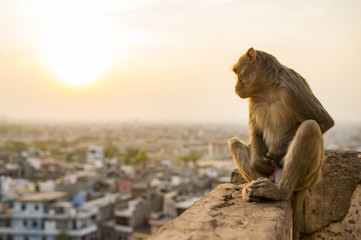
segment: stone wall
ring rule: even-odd
[[[179,217],[169,222],[156,233],[151,239],[208,239],[239,239],[243,240],[254,239],[291,239],[292,219],[292,211],[288,201],[266,201],[258,203],[251,203],[243,200],[241,194],[243,179],[236,169],[232,174],[231,183],[218,185]],[[302,235],[302,240],[331,239],[335,240],[348,239],[352,240],[361,239],[361,155],[357,151],[327,150],[325,160],[322,170],[323,177],[319,184],[309,190],[309,195],[305,202],[305,224]]]
[[[210,239],[244,240],[265,239],[269,240],[290,239],[290,229],[292,225],[292,212],[290,208],[290,204],[286,201],[253,203],[250,203],[243,200],[241,195],[242,185],[237,185],[229,183],[216,186],[215,188],[177,218],[169,222],[164,226],[154,235],[149,239],[166,240],[187,240]]]
[[[304,235],[302,239],[308,240],[321,239],[361,239],[361,158],[360,152],[353,151],[333,150],[327,150],[326,156],[322,171],[323,176],[319,184],[309,190],[309,196],[305,202],[305,220]]]

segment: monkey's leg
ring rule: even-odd
[[[321,169],[324,157],[324,149],[322,133],[320,128],[316,121],[312,120],[305,120],[300,126],[296,133],[294,140],[292,141],[287,154],[284,159],[284,167],[281,181],[280,182],[280,188],[290,196],[293,191],[297,191],[307,189],[316,184],[321,176]]]
[[[252,169],[250,165],[250,160],[249,145],[248,145],[241,141],[237,138],[230,138],[228,141],[228,146],[229,150],[233,157],[233,159],[236,164],[238,169],[244,178],[249,182],[255,179],[262,177],[263,175]]]
[[[324,155],[322,134],[319,126],[314,120],[307,120],[302,123],[298,129],[294,138],[284,159],[284,165],[282,177],[279,183],[274,183],[267,178],[261,178],[253,181],[243,188],[242,195],[248,201],[259,201],[260,198],[275,200],[289,199],[294,191],[297,191],[309,188],[315,184],[316,184],[320,176],[320,171],[323,161],[323,155]]]

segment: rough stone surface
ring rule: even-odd
[[[358,185],[352,196],[350,204],[350,208],[349,208],[346,216],[339,222],[332,223],[329,225],[310,235],[302,237],[302,240],[345,240],[343,239],[352,240],[357,240],[361,239],[361,185]]]
[[[265,239],[269,240],[290,239],[290,231],[292,223],[292,213],[289,202],[284,201],[252,203],[244,201],[241,194],[242,189],[242,185],[226,184],[222,184],[215,187],[212,191],[207,194],[179,217],[169,222],[164,226],[154,235],[150,239],[178,240],[183,239],[187,240],[196,239],[233,239],[242,240]]]
[[[349,227],[346,227],[338,232],[333,232],[334,226],[342,226],[347,223],[345,215],[353,211],[358,217],[361,212],[361,202],[355,203],[356,210],[350,210],[354,207],[350,204],[352,196],[355,196],[355,190],[361,183],[361,160],[359,157],[360,153],[355,151],[333,150],[327,150],[325,153],[325,160],[322,169],[322,179],[318,184],[309,190],[309,195],[305,201],[305,224],[302,239],[358,239],[352,238],[352,234],[348,234],[350,231],[355,232],[360,231]],[[236,184],[244,182],[244,180],[236,168],[232,173],[231,182]],[[348,223],[351,227],[355,220],[355,225],[361,226],[361,222],[359,218],[355,217]],[[358,236],[361,240],[361,234],[353,236]],[[340,236],[345,236],[345,238],[336,238]],[[329,228],[332,224],[333,228]],[[322,236],[319,238],[316,236]]]
[[[236,184],[240,184],[247,183],[247,182],[242,176],[238,169],[236,169],[238,168],[234,169],[231,175],[231,177],[230,182]]]
[[[361,184],[361,161],[358,157],[359,152],[354,151],[332,150],[326,151],[326,156],[322,170],[322,178],[319,184],[318,184],[309,190],[309,196],[305,202],[305,228],[302,232],[311,233],[328,225],[332,222],[342,221],[349,210],[351,197],[358,184]]]

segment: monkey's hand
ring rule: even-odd
[[[281,180],[282,176],[283,169],[278,165],[275,161],[265,157],[264,160],[264,162],[270,165],[274,168],[272,175],[269,176],[269,179],[274,182],[277,183]]]
[[[287,153],[290,142],[292,141],[295,135],[298,128],[298,125],[288,131],[282,139],[276,143],[268,147],[268,157],[276,162],[283,167],[283,161],[282,161],[284,157]]]
[[[269,152],[267,153],[267,157],[273,160],[277,163],[281,165],[281,166],[283,165],[282,162],[283,157],[286,155],[288,147],[287,145],[274,145],[269,148]]]
[[[251,160],[251,165],[252,169],[253,169],[258,172],[264,175],[265,176],[270,176],[272,173],[274,169],[271,165],[264,162],[264,157],[260,156],[261,157],[255,157],[252,159]]]

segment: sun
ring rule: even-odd
[[[47,61],[50,68],[57,79],[68,86],[79,87],[91,84],[98,80],[106,67],[107,59],[107,47],[105,35],[85,24],[75,24],[77,25],[72,25],[57,27],[53,32],[50,39],[47,54]]]

